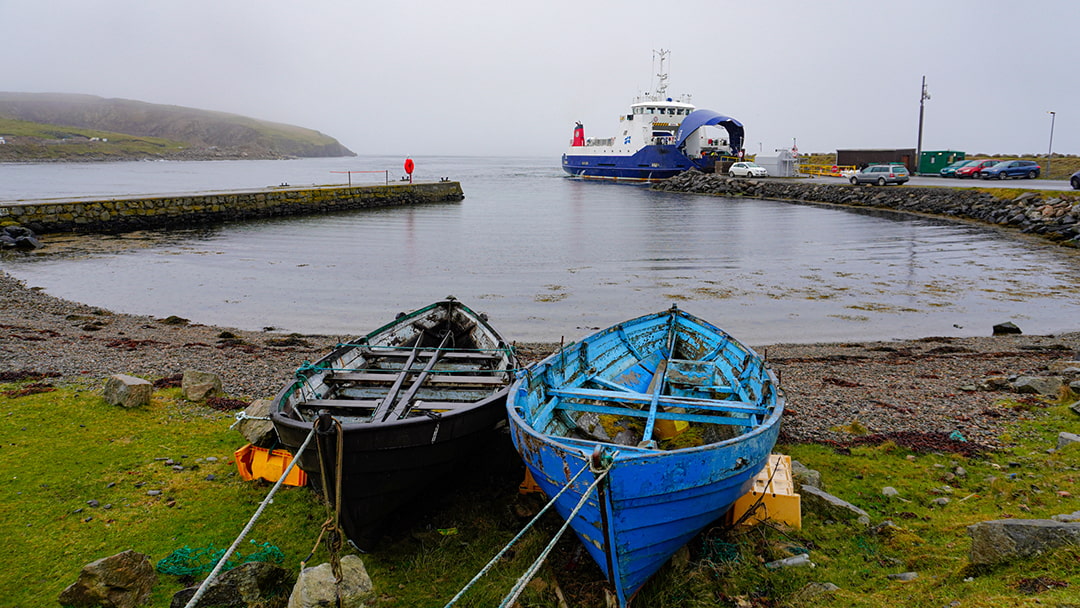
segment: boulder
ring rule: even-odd
[[[340,608],[362,608],[374,595],[372,582],[361,559],[355,555],[347,555],[341,558],[342,581],[338,586],[329,563],[310,568],[305,568],[300,574],[289,599],[288,608],[320,608],[326,606],[340,606]],[[341,602],[337,604],[336,592],[340,590]]]
[[[1020,328],[1011,322],[1007,322],[999,324],[993,326],[993,335],[1021,334],[1022,332]]]
[[[870,524],[870,518],[868,513],[856,506],[813,486],[804,485],[800,488],[801,504],[804,509],[826,519],[849,520],[854,519],[865,525]]]
[[[143,407],[149,405],[154,386],[147,380],[124,374],[114,374],[106,380],[103,395],[107,402],[113,405],[117,405],[127,408]]]
[[[1080,546],[1080,522],[1061,522],[1050,520],[1003,519],[982,522],[967,526],[968,533],[972,540],[969,559],[972,564],[983,565],[994,564],[1037,556],[1047,551],[1064,546]]]
[[[1060,432],[1058,438],[1056,448],[1059,450],[1069,445],[1080,443],[1080,435],[1067,432]]]
[[[67,587],[59,596],[59,603],[65,606],[77,606],[81,607],[100,606],[106,608],[134,608],[145,604],[150,598],[152,588],[157,580],[157,575],[147,555],[128,550],[118,554],[95,561],[83,567],[76,582]]]
[[[225,572],[209,584],[199,602],[199,606],[229,607],[246,608],[250,605],[264,605],[277,598],[283,598],[289,594],[290,572],[284,568],[267,562],[248,562]],[[175,593],[171,601],[170,608],[184,608],[197,591],[199,586],[194,586]]]
[[[247,440],[251,444],[257,447],[273,448],[277,442],[277,436],[273,424],[270,420],[259,420],[250,418],[269,418],[272,401],[263,399],[256,399],[243,412],[245,416],[250,417],[242,419],[238,425],[238,430]]]
[[[1021,376],[1012,383],[1014,390],[1019,393],[1028,394],[1037,394],[1056,398],[1059,396],[1064,383],[1061,377],[1054,376],[1048,377],[1026,376]]]
[[[1075,376],[1080,375],[1080,361],[1072,360],[1060,360],[1052,362],[1048,365],[1048,369],[1051,373],[1064,375]]]
[[[823,485],[820,472],[809,468],[800,461],[792,460],[791,464],[793,481],[795,486],[795,491],[798,492],[803,485],[812,486],[821,489]]]
[[[219,397],[224,395],[221,378],[217,375],[212,373],[189,369],[184,371],[181,385],[185,398],[191,401],[201,401],[209,397]]]

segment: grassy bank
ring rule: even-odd
[[[1080,449],[1048,452],[1060,430],[1080,432],[1080,418],[1063,405],[1026,398],[993,406],[1023,410],[1026,418],[1007,432],[1010,449],[981,455],[925,454],[892,444],[841,449],[822,445],[786,445],[777,448],[823,473],[825,489],[869,511],[874,525],[890,519],[894,525],[878,529],[826,521],[806,513],[801,531],[766,525],[732,531],[716,528],[697,538],[644,588],[634,605],[656,607],[755,606],[946,606],[955,601],[974,606],[1066,605],[1080,588],[1080,550],[1062,550],[1028,562],[990,569],[973,569],[967,563],[967,524],[1006,517],[1043,518],[1077,509]],[[243,482],[237,477],[230,455],[245,442],[230,426],[233,415],[183,400],[177,388],[157,390],[148,409],[125,410],[106,404],[96,390],[100,382],[64,384],[39,379],[0,384],[0,456],[5,464],[0,509],[5,606],[56,606],[56,598],[87,562],[130,549],[149,554],[154,564],[178,548],[227,547],[267,493],[270,484]],[[443,606],[519,529],[540,503],[537,497],[517,494],[522,469],[504,439],[489,447],[488,465],[456,480],[459,490],[430,495],[420,511],[402,513],[378,551],[362,556],[375,583],[378,606]],[[522,600],[522,606],[559,606],[560,594],[570,606],[603,607],[603,580],[575,538],[569,535],[559,545]],[[324,508],[307,488],[285,488],[248,537],[281,548],[284,568],[294,569],[307,556],[325,516]],[[488,576],[461,606],[496,605],[562,522],[552,515]],[[763,563],[807,550],[816,567],[768,571]],[[152,606],[164,606],[185,581],[163,574],[155,588]],[[808,583],[831,582],[841,589],[814,597]],[[888,574],[917,571],[914,582],[893,581]],[[898,489],[899,498],[882,497],[884,485]],[[942,496],[951,500],[942,507],[932,501]],[[321,548],[312,563],[327,559]],[[244,555],[256,548],[245,543]]]

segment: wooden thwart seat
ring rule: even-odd
[[[367,409],[374,410],[379,404],[381,400],[371,399],[366,400],[338,399],[309,399],[296,406],[301,409]],[[439,401],[418,401],[410,408],[414,410],[449,410],[457,408],[472,406],[476,403],[472,401],[459,402]]]
[[[432,374],[427,377],[426,385],[438,384],[459,385],[477,385],[498,386],[506,383],[505,379],[495,376],[485,376],[458,374]],[[402,372],[400,369],[386,372],[334,372],[325,378],[326,383],[344,382],[393,383]],[[423,370],[407,371],[406,373],[419,373]],[[492,370],[498,372],[503,370]]]

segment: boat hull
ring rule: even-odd
[[[412,383],[419,375],[402,371],[416,364],[405,359],[411,345],[416,346],[421,335],[444,323],[447,313],[431,308],[448,304],[440,303],[406,316],[299,369],[298,380],[284,387],[273,401],[271,419],[282,445],[296,456],[313,489],[341,507],[340,524],[347,538],[362,550],[374,547],[387,520],[398,512],[411,511],[423,494],[442,488],[460,466],[475,456],[494,439],[493,429],[505,418],[505,401],[515,360],[511,349],[485,321],[457,302],[452,305],[461,332],[472,332],[468,348],[440,348],[425,346],[416,350],[422,353],[441,353],[442,360],[428,377],[419,381],[416,397],[395,407],[416,410],[399,419],[400,408],[381,418],[378,403],[391,391],[388,380],[402,374]],[[302,453],[296,454],[316,426],[316,437]]]
[[[597,153],[582,154],[583,148],[573,149],[562,156],[562,169],[572,176],[591,179],[604,179],[617,181],[648,182],[662,181],[691,169],[709,171],[714,166],[709,158],[694,160],[688,157],[672,145],[652,145],[644,147],[632,155],[609,154]]]
[[[527,468],[546,495],[555,496],[578,472],[585,470],[556,502],[555,508],[565,520],[604,470],[607,476],[570,523],[576,534],[614,587],[621,607],[627,606],[636,592],[680,547],[729,510],[733,503],[751,488],[755,477],[764,468],[779,433],[783,402],[776,391],[758,384],[752,395],[765,404],[759,419],[735,437],[690,448],[661,450],[624,445],[554,433],[548,420],[550,402],[542,397],[570,387],[585,387],[588,378],[604,377],[606,385],[625,384],[638,391],[651,381],[645,373],[635,387],[630,377],[642,370],[626,364],[632,360],[647,360],[662,339],[641,336],[656,334],[667,321],[663,315],[651,315],[599,332],[527,369],[512,388],[507,404],[512,439]],[[691,317],[702,352],[715,351],[733,342],[723,332],[700,335],[711,326]],[[771,385],[775,379],[764,366],[756,371]],[[750,370],[741,354],[754,355],[739,344],[737,360]],[[582,403],[599,404],[598,392],[581,391],[591,397]],[[689,317],[679,311],[679,321]]]

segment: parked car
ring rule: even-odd
[[[966,160],[962,160],[953,163],[943,168],[939,172],[940,177],[956,177],[956,171],[961,167],[978,161]]]
[[[985,168],[980,171],[980,176],[984,179],[999,178],[997,179],[1023,178],[1034,179],[1038,177],[1042,167],[1032,161],[1014,160],[1000,162],[990,167]]]
[[[884,186],[888,184],[902,184],[907,182],[910,178],[909,172],[905,166],[901,164],[892,164],[890,165],[871,165],[865,168],[851,176],[850,181],[853,185],[866,184],[876,184],[880,186]]]
[[[1070,178],[1070,183],[1073,189],[1077,189],[1080,190],[1080,171],[1075,172]]]
[[[768,176],[767,169],[752,162],[738,162],[731,165],[728,174],[731,177],[763,177]]]
[[[957,178],[972,178],[979,177],[982,169],[995,165],[1000,161],[996,159],[986,159],[984,160],[975,160],[957,169],[955,174]]]

